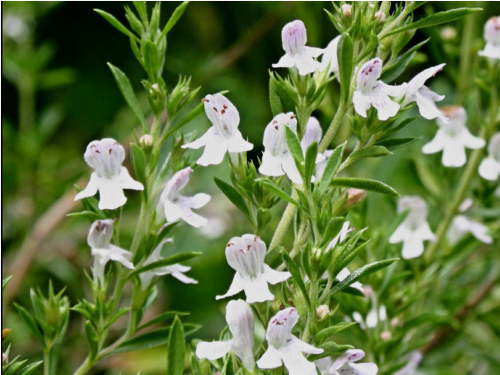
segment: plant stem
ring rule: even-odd
[[[43,362],[44,366],[44,375],[51,375],[50,370],[50,356],[51,348],[45,348],[44,351],[44,358]]]
[[[294,215],[297,208],[294,204],[288,203],[288,204],[279,223],[275,233],[269,246],[269,251],[281,244],[292,220]],[[297,200],[300,198],[294,189],[292,195],[292,199]]]
[[[331,143],[342,123],[346,112],[347,112],[347,105],[342,101],[341,101],[338,108],[336,113],[329,127],[327,132],[323,138],[318,148],[318,152],[321,153],[325,151]]]

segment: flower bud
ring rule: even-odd
[[[142,136],[141,135],[140,141],[139,139],[141,145],[146,148],[148,148],[152,146],[154,139],[150,134],[146,134]]]
[[[153,95],[157,94],[161,94],[160,88],[158,84],[159,83],[155,83],[151,86],[150,93]]]
[[[352,5],[348,4],[345,4],[341,6],[342,12],[345,18],[350,18],[352,10]]]
[[[484,37],[487,42],[496,45],[500,44],[500,17],[491,17],[485,25],[484,32]]]
[[[353,188],[347,190],[347,200],[345,204],[344,208],[349,208],[364,200],[366,196],[366,192],[364,190]]]
[[[384,23],[386,19],[386,17],[385,13],[379,10],[379,11],[376,12],[374,16],[374,20],[379,20],[379,23]]]
[[[12,331],[12,329],[10,328],[4,328],[6,329],[2,329],[2,340],[4,340],[9,336]]]
[[[373,293],[374,293],[372,288],[370,287],[372,286],[364,286],[363,289],[363,293],[367,298],[373,295]]]
[[[392,338],[392,334],[388,331],[384,331],[382,332],[380,337],[382,341],[387,341],[391,339]]]
[[[455,39],[457,35],[457,32],[455,28],[450,26],[447,26],[443,28],[440,33],[441,38],[445,41],[451,41]]]
[[[395,327],[399,326],[400,321],[399,320],[398,318],[393,318],[390,323],[391,327]]]
[[[303,22],[299,20],[296,20],[287,24],[286,24],[282,30],[282,40],[283,48],[287,54],[293,55],[300,54],[304,50],[307,40],[307,34],[305,26]]]
[[[330,311],[328,306],[326,305],[321,305],[316,309],[316,313],[319,320],[321,320],[327,316],[329,316],[328,315]]]
[[[321,257],[322,253],[322,250],[319,248],[314,248],[312,251],[313,257],[317,260],[319,261]]]

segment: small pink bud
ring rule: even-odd
[[[148,134],[144,134],[146,135],[141,136],[140,140],[140,144],[147,148],[151,146],[152,146],[154,140],[152,136]]]
[[[400,321],[399,320],[398,318],[393,318],[390,323],[391,325],[391,327],[395,327],[399,326]]]
[[[484,37],[486,41],[493,44],[494,45],[499,45],[500,43],[500,17],[493,17],[489,19],[485,25],[484,32]]]
[[[321,320],[326,317],[329,313],[330,311],[328,306],[326,305],[321,305],[316,309],[316,313],[319,320]]]
[[[447,26],[442,29],[440,34],[441,38],[445,41],[450,41],[455,39],[457,35],[457,33],[456,29],[450,26]]]
[[[375,13],[374,18],[375,20],[379,20],[379,23],[384,23],[386,19],[386,17],[385,13],[379,10]]]
[[[392,334],[388,331],[384,331],[382,332],[380,337],[382,341],[387,341],[391,339],[392,338]]]
[[[352,188],[347,190],[347,200],[345,204],[345,208],[347,208],[351,207],[364,200],[366,196],[366,192],[364,190]]]
[[[345,4],[341,6],[342,12],[345,18],[350,18],[352,10],[352,5],[348,4]]]

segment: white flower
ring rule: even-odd
[[[285,138],[285,126],[288,126],[295,134],[297,123],[296,116],[291,112],[278,114],[267,126],[265,130],[263,142],[265,149],[263,153],[261,166],[259,167],[259,171],[262,175],[277,177],[287,174],[291,181],[298,184],[302,184],[302,179],[291,154]]]
[[[401,96],[405,89],[405,84],[398,86],[391,86],[379,80],[382,72],[382,60],[378,57],[369,61],[362,66],[358,73],[357,80],[357,87],[353,96],[353,100],[355,111],[361,116],[366,118],[368,109],[372,106],[377,110],[379,120],[384,121],[396,115],[400,108],[399,104],[389,98],[389,96],[396,97]]]
[[[315,361],[322,375],[376,375],[378,371],[377,365],[373,363],[358,363],[360,364],[352,363],[363,359],[365,355],[364,351],[357,349],[349,349],[334,361],[330,358],[325,358]]]
[[[371,301],[371,308],[366,317],[366,321],[363,317],[359,312],[353,312],[353,319],[359,324],[362,329],[373,328],[377,326],[379,322],[385,322],[387,319],[387,314],[385,305],[378,305],[377,298],[373,290],[370,286],[365,286],[362,290],[366,297],[369,297]]]
[[[338,281],[342,281],[347,278],[350,274],[350,272],[347,268],[343,268],[337,275],[336,278]],[[350,287],[360,290],[362,293],[363,291],[363,285],[358,281],[351,284]]]
[[[21,43],[27,40],[30,32],[30,28],[24,19],[14,14],[8,13],[4,15],[2,23],[2,29],[5,35],[11,38],[17,42]]]
[[[198,149],[205,146],[204,152],[197,163],[203,166],[220,164],[223,160],[226,152],[235,153],[239,153],[251,150],[254,145],[244,140],[238,128],[240,120],[239,114],[236,108],[227,98],[220,94],[214,95],[208,95],[203,99],[205,111],[213,126],[201,137],[193,142],[183,145],[182,148]]]
[[[90,180],[86,188],[80,192],[75,197],[75,201],[84,198],[94,196],[98,190],[100,195],[99,206],[99,210],[110,209],[115,209],[125,204],[127,200],[122,189],[143,190],[144,188],[142,184],[132,179],[128,171],[122,164],[125,158],[125,150],[116,140],[109,138],[105,138],[99,141],[92,141],[87,147],[84,158],[88,165],[95,170],[91,175]]]
[[[488,180],[493,181],[497,180],[500,175],[500,132],[494,135],[491,139],[488,146],[488,157],[484,159],[481,163],[479,167],[479,173],[483,178]]]
[[[437,119],[439,129],[432,141],[423,146],[422,150],[426,155],[443,151],[442,160],[443,165],[447,167],[458,167],[463,166],[466,162],[466,155],[465,148],[476,149],[484,147],[485,141],[478,137],[473,136],[466,127],[467,115],[464,108],[459,106],[448,106],[442,108],[443,113],[449,117],[449,121],[445,122],[440,118]]]
[[[269,290],[268,283],[275,285],[286,280],[292,275],[288,272],[280,272],[272,269],[264,263],[264,258],[266,254],[266,244],[256,235],[246,234],[241,237],[233,237],[226,246],[225,254],[228,263],[236,272],[230,287],[226,294],[215,298],[219,299],[234,295],[244,290],[246,295],[246,300],[248,303],[261,302],[269,300],[274,300],[274,296]]]
[[[486,45],[484,50],[478,52],[479,55],[494,59],[500,59],[500,17],[492,17],[486,22],[484,29],[484,37],[486,41]]]
[[[262,369],[271,369],[279,367],[284,363],[290,375],[316,375],[317,371],[314,363],[310,362],[304,357],[302,353],[306,353],[319,354],[323,353],[323,349],[319,349],[312,346],[294,336],[291,332],[293,328],[299,320],[299,316],[295,308],[290,307],[278,312],[270,321],[267,329],[266,336],[268,344],[268,349],[257,362],[258,367]]]
[[[410,353],[409,353],[408,357],[408,361],[406,365],[394,374],[395,375],[415,375],[420,374],[417,370],[418,367],[423,357],[422,353],[417,350]]]
[[[192,197],[180,196],[179,191],[185,187],[189,180],[189,175],[193,172],[192,168],[188,167],[175,173],[171,179],[167,183],[162,193],[157,207],[158,219],[161,220],[164,218],[170,223],[182,220],[194,227],[198,228],[207,224],[207,219],[197,214],[193,213],[191,209],[197,209],[202,207],[210,201],[210,197],[208,194],[200,193]]]
[[[349,233],[354,230],[354,228],[350,226],[349,221],[345,221],[347,222],[344,222],[342,227],[340,231],[337,235],[328,245],[326,249],[326,251],[327,251],[333,248],[338,244],[343,242],[346,238],[348,234]]]
[[[442,64],[426,69],[410,80],[401,96],[406,95],[402,105],[404,107],[413,102],[416,102],[421,115],[426,119],[431,120],[437,118],[444,122],[447,122],[447,118],[443,114],[436,105],[435,102],[443,100],[446,96],[437,94],[425,86],[425,82],[430,78],[434,76],[443,69],[446,64]]]
[[[144,290],[148,288],[151,283],[152,279],[156,276],[161,276],[170,274],[177,279],[182,282],[186,284],[197,284],[197,281],[184,275],[184,273],[189,271],[192,268],[178,264],[173,264],[175,265],[166,266],[153,269],[153,270],[140,273],[141,285]],[[173,238],[169,238],[162,241],[154,250],[148,258],[144,263],[143,266],[162,260],[161,252],[164,246],[168,242],[173,242]]]
[[[325,71],[328,67],[328,75],[338,73],[339,69],[337,53],[338,44],[341,36],[339,35],[330,42],[324,50],[321,62],[320,71]]]
[[[106,264],[111,260],[116,261],[120,263],[127,268],[131,269],[135,268],[131,262],[132,253],[114,245],[110,244],[113,233],[113,220],[97,220],[92,225],[89,232],[87,240],[88,245],[91,247],[91,253],[94,258],[94,263],[93,272],[95,280],[99,280],[102,286],[105,283],[104,274]]]
[[[233,300],[228,303],[226,307],[226,319],[230,331],[233,337],[230,341],[201,342],[197,345],[196,354],[201,359],[206,358],[210,360],[214,360],[223,357],[230,351],[240,358],[243,364],[249,371],[253,370],[255,363],[253,355],[254,337],[253,339],[254,329],[254,317],[250,306],[245,302],[241,300]]]
[[[470,219],[464,215],[458,215],[453,218],[450,228],[447,233],[447,238],[451,245],[455,244],[467,234],[470,233],[477,239],[482,242],[490,245],[493,241],[492,237],[489,234],[489,228],[483,224],[477,221]]]
[[[322,136],[322,129],[319,122],[315,117],[311,116],[308,121],[306,127],[303,137],[301,141],[301,147],[305,155],[305,153],[310,145],[315,142],[320,143]]]
[[[298,71],[300,75],[306,75],[315,71],[320,68],[320,63],[314,59],[321,55],[324,51],[322,49],[313,47],[306,47],[307,37],[306,29],[304,23],[298,19],[285,25],[282,31],[282,42],[285,55],[281,57],[278,63],[271,65],[275,68],[290,68],[297,67]]]
[[[428,240],[435,241],[435,236],[431,231],[429,225],[426,220],[428,212],[427,211],[427,206],[424,200],[417,196],[402,196],[398,202],[398,212],[401,213],[409,210],[408,214],[403,222],[390,237],[389,242],[392,244],[403,242],[403,246],[402,255],[404,259],[409,259],[418,257],[423,253],[424,249],[423,241]]]

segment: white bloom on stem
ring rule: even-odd
[[[500,175],[500,132],[494,135],[491,139],[488,145],[488,157],[484,159],[481,163],[479,167],[479,173],[484,179],[488,180],[493,181],[497,180]]]
[[[127,268],[133,269],[134,267],[131,261],[132,253],[110,243],[113,233],[113,226],[114,220],[108,220],[98,220],[93,223],[88,234],[87,242],[91,249],[91,253],[94,258],[94,263],[93,272],[95,280],[99,280],[102,286],[105,282],[104,273],[106,264],[111,260],[116,261],[120,263]]]
[[[303,22],[299,20],[296,20],[285,25],[282,30],[282,42],[285,53],[281,58],[278,63],[271,65],[275,68],[290,68],[297,67],[299,74],[303,76],[313,72],[320,68],[320,63],[314,59],[323,53],[323,49],[312,47],[307,47],[307,34],[305,26]]]
[[[410,80],[401,96],[406,95],[402,105],[404,107],[413,102],[416,102],[420,113],[424,118],[430,120],[438,118],[443,122],[447,122],[447,118],[438,108],[435,103],[444,99],[445,95],[439,95],[428,88],[425,84],[426,81],[441,71],[446,64],[442,64],[426,69]]]
[[[405,219],[392,235],[388,241],[392,244],[403,242],[403,246],[402,255],[404,259],[410,259],[421,256],[425,248],[423,242],[426,240],[435,241],[435,236],[430,229],[427,219],[428,210],[425,201],[421,198],[417,196],[402,196],[398,202],[398,212],[402,213],[409,210],[409,212]]]
[[[105,138],[99,141],[92,141],[87,147],[84,158],[87,163],[94,171],[91,175],[90,180],[85,189],[78,193],[75,197],[75,201],[84,198],[94,196],[99,190],[100,198],[98,206],[100,210],[109,209],[115,209],[125,204],[127,200],[122,189],[143,190],[144,188],[140,182],[133,180],[128,171],[122,164],[125,158],[125,150],[116,140],[109,138]]]
[[[393,374],[396,375],[415,375],[420,374],[417,370],[418,367],[423,358],[423,356],[421,352],[417,350],[416,350],[408,354],[408,361],[405,366],[395,373]]]
[[[324,51],[321,62],[320,71],[325,71],[328,67],[328,71],[327,75],[336,74],[339,72],[339,69],[337,53],[338,44],[341,36],[339,35],[332,40],[327,46]]]
[[[175,173],[167,183],[162,193],[157,207],[158,219],[161,220],[164,218],[170,223],[182,220],[194,227],[198,228],[207,224],[207,219],[199,215],[192,212],[192,209],[197,209],[203,207],[209,202],[211,197],[208,194],[200,193],[191,197],[181,196],[178,192],[185,187],[189,180],[189,175],[193,172],[193,168],[187,167]]]
[[[266,253],[266,244],[257,236],[250,234],[246,234],[241,237],[232,237],[226,247],[225,253],[228,265],[236,271],[235,275],[227,293],[221,296],[215,298],[219,299],[234,295],[244,290],[247,302],[251,303],[275,300],[274,296],[269,290],[268,283],[275,285],[286,280],[292,275],[288,272],[281,272],[271,269],[264,261]]]
[[[371,301],[371,308],[367,315],[365,320],[359,312],[353,312],[353,317],[354,321],[358,323],[363,330],[370,328],[375,328],[379,322],[385,322],[387,319],[387,313],[385,305],[378,305],[377,298],[373,290],[370,286],[366,286],[362,288],[362,290],[366,297],[369,297]]]
[[[376,375],[378,371],[377,365],[373,363],[354,363],[364,358],[365,354],[364,351],[357,349],[349,349],[334,361],[330,358],[325,358],[315,361],[322,375]]]
[[[357,87],[353,97],[353,102],[355,110],[359,115],[366,118],[368,109],[372,106],[377,110],[379,120],[384,121],[391,117],[394,117],[398,112],[400,108],[399,104],[389,98],[389,96],[393,97],[397,97],[401,96],[405,89],[406,84],[395,86],[389,85],[379,80],[382,72],[382,60],[378,57],[369,61],[362,66],[358,73],[357,80]]]
[[[447,233],[447,238],[451,245],[455,244],[467,234],[470,233],[477,239],[482,242],[490,245],[493,241],[492,237],[489,234],[489,228],[483,224],[477,221],[470,219],[464,215],[456,215],[453,219],[449,229]]]
[[[203,154],[198,160],[197,164],[204,166],[220,164],[223,160],[226,153],[239,153],[251,150],[253,146],[252,144],[243,139],[242,135],[238,128],[240,120],[239,114],[236,108],[227,98],[220,94],[208,95],[203,99],[205,111],[207,116],[212,123],[212,127],[200,138],[190,143],[183,145],[182,148],[198,149],[205,146]]]
[[[268,344],[268,349],[257,362],[258,367],[262,369],[271,369],[279,367],[284,363],[290,375],[316,375],[317,372],[315,364],[307,360],[302,353],[321,354],[324,350],[316,348],[299,339],[290,332],[299,320],[299,316],[295,308],[290,307],[278,312],[270,321],[267,329],[266,336]]]
[[[263,142],[265,149],[262,158],[262,162],[259,168],[260,173],[267,176],[278,177],[286,174],[293,183],[302,184],[302,179],[291,154],[285,136],[285,126],[288,126],[296,134],[297,121],[296,116],[291,112],[276,115],[273,119],[267,126],[265,130]]]
[[[228,341],[201,342],[197,345],[196,354],[201,359],[206,358],[210,360],[214,360],[222,357],[231,351],[241,360],[243,364],[249,371],[253,370],[255,363],[253,355],[254,337],[254,317],[250,306],[245,302],[241,300],[231,300],[226,307],[226,319],[228,326],[233,338]]]
[[[315,142],[319,145],[322,138],[322,130],[321,126],[319,122],[315,117],[311,116],[307,122],[305,131],[301,141],[301,148],[305,157],[306,152],[310,145]],[[316,157],[316,164],[317,164],[325,160],[325,156],[319,152]],[[312,180],[315,181],[315,177],[313,176]]]
[[[140,273],[141,285],[143,290],[147,289],[155,276],[171,275],[180,281],[186,284],[197,284],[197,281],[184,275],[184,273],[189,271],[192,268],[179,264],[173,264],[173,265],[156,268],[150,271]],[[160,242],[160,244],[156,247],[148,258],[143,265],[144,266],[160,261],[164,259],[161,255],[161,251],[166,243],[172,243],[173,239],[171,237]]]
[[[486,22],[484,29],[484,37],[486,41],[486,45],[484,50],[478,52],[479,55],[493,59],[500,59],[500,17],[492,17]]]
[[[460,106],[447,106],[442,108],[443,113],[448,116],[449,120],[445,122],[440,118],[436,119],[439,129],[432,141],[423,146],[422,150],[426,155],[443,151],[442,160],[443,165],[447,167],[462,167],[466,162],[466,148],[473,149],[481,148],[485,146],[485,141],[478,137],[473,136],[466,127],[467,119],[467,115],[465,109]]]

